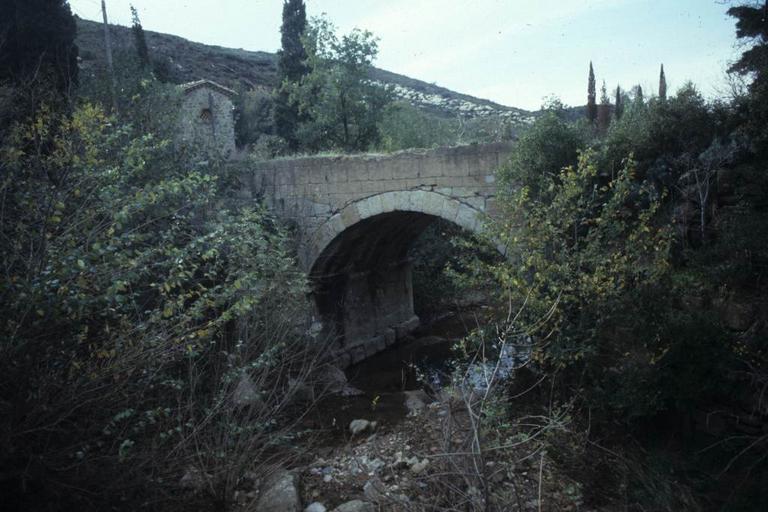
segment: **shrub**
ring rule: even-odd
[[[133,508],[141,502],[166,511],[174,498],[207,495],[224,509],[246,466],[263,466],[288,434],[293,415],[285,414],[294,390],[312,366],[314,345],[302,339],[301,314],[305,278],[296,268],[283,232],[261,208],[222,209],[226,183],[225,170],[214,162],[192,170],[176,157],[169,142],[129,125],[121,125],[97,107],[85,103],[69,118],[62,118],[43,107],[33,118],[16,126],[0,152],[4,206],[0,219],[2,265],[0,371],[3,408],[13,412],[1,416],[0,464],[6,501],[25,508],[71,509]],[[190,471],[201,476],[193,491],[182,488],[178,481]]]

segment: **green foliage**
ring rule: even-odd
[[[112,503],[162,502],[180,494],[178,482],[185,473],[202,464],[211,474],[203,486],[218,500],[230,500],[233,482],[258,461],[259,453],[286,435],[284,393],[267,393],[251,406],[238,405],[236,376],[248,375],[257,390],[284,386],[287,378],[307,368],[309,344],[295,333],[305,282],[289,251],[286,236],[262,209],[229,209],[221,207],[228,183],[226,169],[213,162],[190,170],[168,141],[134,124],[121,124],[94,105],[84,104],[68,119],[44,106],[33,118],[17,124],[0,151],[4,205],[0,218],[2,275],[0,305],[4,313],[0,329],[0,387],[4,401],[15,413],[1,415],[0,467],[15,491],[5,498],[20,508],[101,509]]]
[[[276,128],[273,121],[273,116],[276,105],[271,96],[267,93],[257,89],[248,89],[239,86],[235,100],[235,130],[236,142],[239,147],[246,147],[256,144],[260,138],[266,135],[272,135]]]
[[[0,52],[0,84],[28,87],[32,83],[41,81],[61,95],[71,95],[77,82],[78,72],[77,58],[79,50],[75,44],[76,25],[68,4],[65,0],[1,0],[0,10],[3,14],[0,24],[1,39]]]
[[[428,114],[405,102],[394,102],[387,107],[380,123],[381,140],[380,147],[386,151],[394,151],[412,148],[429,148],[437,146],[450,145],[456,142],[455,125],[447,119]]]
[[[363,151],[376,145],[380,140],[379,124],[384,114],[386,105],[392,100],[388,89],[370,79],[370,69],[378,51],[377,42],[370,32],[356,29],[349,34],[338,38],[333,25],[326,18],[315,18],[310,25],[304,39],[310,71],[298,84],[289,84],[291,101],[298,105],[300,114],[307,117],[300,122],[298,130],[299,138],[307,150],[314,151],[336,149],[347,151]]]
[[[307,24],[304,0],[285,0],[283,6],[281,32],[281,49],[278,53],[278,78],[281,85],[275,97],[274,121],[277,135],[287,141],[290,149],[295,152],[299,146],[299,142],[296,132],[300,121],[299,106],[291,100],[289,90],[303,78],[309,71],[306,61],[308,57],[302,40]]]
[[[139,131],[155,134],[161,138],[171,140],[177,129],[177,118],[181,103],[181,93],[175,85],[157,80],[150,69],[142,65],[133,52],[123,51],[116,53],[114,57],[118,109],[121,123],[130,124]],[[86,101],[104,105],[111,105],[111,80],[106,67],[97,67],[81,77],[80,97]]]
[[[551,191],[541,188],[546,176],[557,177],[562,168],[576,163],[578,151],[586,145],[585,130],[567,123],[559,118],[555,112],[547,112],[534,123],[520,138],[510,158],[499,173],[503,193],[508,192],[520,185],[527,187],[529,195],[535,199],[546,197]]]
[[[744,51],[739,59],[731,66],[729,71],[751,77],[752,81],[749,87],[749,94],[745,95],[739,99],[736,105],[743,120],[743,129],[751,138],[753,151],[760,159],[764,159],[768,153],[768,108],[768,24],[765,13],[767,6],[764,2],[745,2],[740,5],[732,7],[728,10],[728,14],[736,19],[737,37],[746,43],[748,48]]]
[[[669,268],[670,230],[654,225],[654,216],[660,205],[657,193],[649,184],[634,181],[634,163],[629,161],[613,181],[601,183],[597,170],[595,154],[589,150],[580,154],[577,165],[540,174],[535,187],[537,195],[528,184],[521,187],[502,203],[502,222],[493,233],[494,238],[507,247],[509,260],[489,269],[499,286],[503,304],[509,302],[523,308],[520,319],[532,329],[547,317],[546,329],[554,339],[536,354],[537,358],[558,367],[600,355],[602,337],[616,325],[634,321],[641,294],[662,280]]]
[[[29,116],[44,102],[60,111],[69,109],[78,83],[78,48],[75,43],[76,25],[68,4],[65,0],[0,0],[0,90],[0,141],[7,136],[7,131],[16,120]]]

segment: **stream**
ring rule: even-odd
[[[381,425],[395,425],[407,416],[408,411],[405,405],[406,391],[424,389],[428,392],[438,390],[447,383],[451,368],[451,347],[471,331],[476,322],[473,311],[446,314],[416,330],[412,339],[400,342],[375,355],[347,368],[345,372],[350,385],[362,394],[351,396],[335,395],[323,398],[312,419],[313,427],[328,432],[327,440],[332,444],[347,435],[347,427],[353,419],[366,419],[377,422]]]

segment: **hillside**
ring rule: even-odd
[[[277,56],[273,53],[220,47],[193,42],[177,36],[150,31],[146,31],[147,42],[154,58],[169,65],[172,82],[182,83],[204,78],[208,78],[228,87],[234,88],[241,84],[250,87],[272,89],[277,83]],[[511,119],[515,124],[526,125],[533,120],[534,114],[526,110],[510,107],[450,90],[436,85],[374,67],[374,79],[392,85],[398,97],[434,114],[453,117],[460,116],[471,118],[477,117],[500,116]],[[102,24],[77,17],[78,29],[77,42],[80,48],[81,66],[85,70],[99,64],[104,58]],[[117,52],[131,49],[132,37],[129,27],[112,25],[113,43]]]

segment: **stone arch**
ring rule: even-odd
[[[408,190],[406,191],[392,191],[374,195],[352,202],[326,220],[309,238],[304,259],[306,269],[311,272],[320,258],[333,241],[348,229],[360,222],[384,214],[398,212],[412,212],[440,218],[454,223],[472,233],[478,233],[482,226],[482,211],[460,200],[441,193],[425,190]]]
[[[439,217],[474,233],[481,229],[483,212],[460,200],[440,193],[424,190],[383,192],[351,203],[333,215],[314,232],[307,245],[306,266],[312,279],[315,313],[325,332],[336,338],[334,350],[343,365],[356,362],[381,350],[419,325],[419,319],[414,313],[411,273],[412,266],[408,253],[412,244],[429,224]]]

